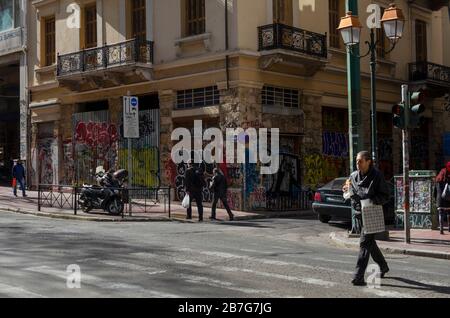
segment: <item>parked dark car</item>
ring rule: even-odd
[[[345,200],[343,197],[343,193],[342,189],[345,182],[348,178],[345,177],[341,178],[337,178],[317,190],[314,197],[314,201],[312,205],[313,211],[318,214],[319,220],[323,223],[327,223],[331,220],[346,221],[351,222],[351,204],[350,200]],[[394,202],[395,195],[393,184],[388,182],[389,187],[391,191],[390,201],[383,206],[385,221],[386,224],[390,225],[394,224],[395,219]]]

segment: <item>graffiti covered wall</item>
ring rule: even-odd
[[[106,170],[114,168],[117,161],[117,143],[119,139],[119,133],[117,125],[109,121],[109,111],[97,111],[99,112],[78,113],[73,115],[73,121],[74,133],[73,138],[75,169],[75,182],[79,184],[87,182],[93,182],[93,176],[98,166],[102,166]]]
[[[141,110],[139,113],[139,133],[140,139],[132,139],[132,151],[131,155],[132,159],[133,179],[133,187],[156,187],[160,184],[159,177],[159,162],[160,158],[159,153],[159,109],[154,109],[152,110]],[[128,140],[121,136],[119,141],[118,164],[120,168],[128,169]],[[119,131],[123,131],[122,126]]]
[[[58,144],[57,140],[54,136],[54,122],[38,124],[37,147],[34,154],[36,162],[35,167],[39,184],[47,184],[49,185],[58,184],[58,169],[59,165],[58,158]]]
[[[70,172],[70,165],[66,177],[67,181],[74,180],[79,183],[93,181],[92,175],[98,166],[102,166],[105,171],[111,169],[128,169],[128,140],[121,137],[122,125],[122,119],[120,115],[117,123],[111,123],[108,110],[97,112],[79,113],[73,115],[73,124],[74,130],[73,141],[68,140],[64,142],[64,150],[65,162],[74,161],[73,173]],[[132,151],[133,187],[154,187],[159,185],[159,109],[145,110],[139,112],[140,139],[132,139]]]
[[[433,196],[434,186],[434,177],[423,177],[419,178],[410,178],[410,213],[411,211],[410,219],[412,228],[431,228],[436,220],[436,209]],[[403,207],[404,205],[404,196],[403,177],[396,177],[395,183],[396,189],[396,196],[395,209],[397,210],[396,217],[396,225],[402,228],[404,219]]]
[[[316,189],[338,177],[349,175],[349,160],[348,123],[348,115],[347,110],[327,107],[322,107],[322,126],[323,130],[322,137],[322,152],[307,153],[303,159],[303,165],[305,169],[304,175],[305,175],[304,185],[312,189]]]

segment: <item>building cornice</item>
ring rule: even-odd
[[[33,0],[31,4],[37,9],[41,8],[48,5],[55,4],[60,0]]]
[[[44,91],[50,89],[57,88],[59,87],[59,83],[56,81],[52,81],[54,82],[51,82],[35,86],[28,87],[29,90],[33,92],[35,92]]]
[[[422,13],[431,14],[432,14],[433,11],[430,9],[424,6],[414,3],[410,3],[410,7],[413,9],[415,9],[422,12]]]
[[[30,107],[31,109],[42,108],[50,108],[58,105],[61,103],[59,99],[57,98],[53,98],[55,99],[52,99],[40,102],[34,102],[30,103]]]
[[[171,61],[160,64],[154,64],[153,67],[155,71],[165,70],[175,68],[189,66],[202,63],[216,61],[221,59],[225,59],[227,55],[232,58],[234,57],[243,56],[257,58],[261,56],[260,52],[255,52],[247,50],[234,50],[232,51],[224,51],[217,53],[208,54],[195,57],[181,58]]]
[[[379,81],[380,80],[397,84],[404,84],[406,80],[402,79],[398,79],[390,77],[377,75],[376,77]],[[347,74],[347,70],[344,68],[329,65],[325,67],[324,72],[332,72],[341,74],[343,73]],[[366,72],[361,72],[361,77],[366,79],[370,79],[370,74]]]

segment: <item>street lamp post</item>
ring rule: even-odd
[[[368,46],[368,53],[358,57],[362,58],[370,55],[371,89],[371,142],[372,158],[375,165],[377,164],[377,127],[376,104],[376,62],[377,64],[376,47],[379,41],[383,39],[375,39],[375,29],[371,27],[370,40],[365,42]],[[402,36],[403,32],[404,22],[405,20],[401,9],[399,9],[392,3],[389,8],[385,10],[381,22],[384,28],[386,36],[392,43],[392,48],[386,52],[386,54],[392,51]],[[360,43],[360,38],[362,26],[359,20],[358,16],[354,16],[350,10],[345,17],[342,17],[338,29],[341,33],[344,43],[352,55],[358,55],[353,52],[353,48]]]

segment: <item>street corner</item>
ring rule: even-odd
[[[332,232],[328,234],[328,236],[329,242],[333,244],[338,247],[347,248],[357,248],[359,245],[359,239],[356,238],[352,235],[347,232]]]
[[[6,213],[27,215],[31,216],[54,219],[69,220],[81,221],[100,222],[172,222],[173,220],[166,216],[152,216],[144,217],[134,216],[116,217],[105,215],[77,215],[66,213],[42,212],[27,209],[17,208],[18,209],[7,208],[0,206],[0,212]]]
[[[404,243],[398,236],[398,231],[390,231],[390,240],[383,241],[381,240],[377,241],[380,250],[389,254],[399,254],[430,258],[445,259],[450,260],[450,248],[448,244],[437,241],[434,243],[423,243],[423,239],[421,239],[417,233],[415,237],[413,236],[411,244]],[[350,249],[357,249],[359,246],[359,234],[356,238],[354,234],[343,232],[331,232],[328,236],[330,243],[338,247]]]

